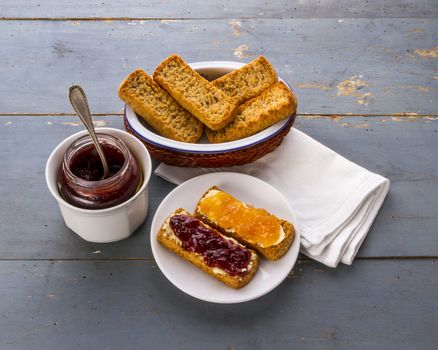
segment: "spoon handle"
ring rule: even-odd
[[[83,123],[88,131],[95,145],[97,151],[102,163],[104,172],[103,179],[107,178],[109,175],[109,167],[106,158],[100,145],[97,136],[95,132],[87,99],[85,94],[82,88],[78,85],[72,85],[69,90],[69,99],[72,106]]]

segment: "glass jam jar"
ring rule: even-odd
[[[136,161],[123,141],[109,134],[97,133],[99,142],[107,159],[111,175],[103,180],[103,166],[90,136],[86,135],[73,142],[67,150],[59,170],[58,181],[58,188],[61,195],[67,202],[77,207],[88,209],[102,209],[112,207],[124,202],[133,196],[141,186],[142,178],[141,170]]]

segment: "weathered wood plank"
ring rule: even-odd
[[[110,18],[118,17],[137,18],[259,18],[345,18],[349,17],[362,18],[395,17],[438,17],[438,10],[436,4],[433,0],[420,0],[416,1],[404,0],[367,0],[366,2],[358,0],[321,0],[303,1],[293,0],[285,1],[281,0],[271,1],[256,0],[248,1],[235,1],[227,0],[206,2],[201,0],[189,1],[170,0],[166,1],[155,0],[144,2],[137,0],[126,0],[122,2],[114,0],[101,1],[97,0],[72,2],[68,0],[59,0],[55,2],[47,0],[3,0],[0,9],[0,17],[13,18]]]
[[[421,118],[374,117],[370,118],[339,117],[334,119],[315,116],[297,119],[296,127],[348,158],[369,169],[388,177],[392,182],[390,192],[376,221],[359,253],[362,257],[438,256],[436,201],[438,197],[437,138],[438,121],[437,117]],[[4,117],[0,118],[0,157],[2,165],[0,169],[0,233],[0,259],[72,259],[141,258],[152,258],[149,243],[149,230],[153,213],[163,198],[174,186],[155,176],[150,179],[150,213],[146,222],[131,238],[114,244],[91,244],[80,239],[65,227],[54,199],[50,195],[45,185],[44,174],[45,162],[53,148],[63,139],[82,128],[76,117]],[[97,117],[98,124],[122,128],[121,117]],[[17,150],[19,139],[24,141]]]
[[[311,20],[299,19],[259,20],[108,21],[0,21],[0,46],[3,54],[0,63],[0,69],[3,73],[0,89],[0,113],[53,113],[72,112],[65,94],[70,83],[79,83],[86,89],[94,113],[120,113],[123,105],[117,96],[117,87],[123,77],[138,66],[151,72],[162,59],[174,52],[178,52],[188,61],[213,60],[237,60],[248,61],[260,54],[266,55],[278,70],[279,74],[292,84],[298,96],[300,113],[317,114],[388,114],[399,113],[436,114],[438,110],[437,100],[438,86],[437,72],[438,68],[438,22],[426,19],[317,19]]]
[[[434,349],[438,341],[438,307],[436,302],[437,278],[437,261],[358,261],[350,268],[342,266],[334,270],[309,262],[302,262],[294,268],[294,273],[272,292],[256,300],[238,305],[221,305],[202,302],[185,295],[168,282],[153,262],[136,261],[0,262],[1,289],[0,344],[1,349],[56,349],[62,344],[62,349],[206,349],[289,349],[294,348],[318,350],[327,349]]]

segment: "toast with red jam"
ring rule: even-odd
[[[232,288],[241,288],[248,284],[255,274],[258,268],[259,260],[257,253],[251,249],[247,248],[232,238],[222,234],[215,229],[206,224],[183,209],[178,209],[168,216],[161,227],[157,237],[158,241],[165,247]]]

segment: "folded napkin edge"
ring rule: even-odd
[[[351,192],[344,202],[336,209],[335,213],[327,218],[327,220],[319,224],[315,227],[310,227],[303,225],[301,226],[302,236],[306,242],[305,244],[306,248],[312,245],[320,245],[323,241],[327,239],[327,232],[334,232],[342,226],[350,217],[354,216],[366,200],[368,196],[383,186],[384,187],[387,182],[389,190],[390,180],[380,175],[370,172],[369,176],[357,186],[355,190]],[[385,191],[385,196],[388,191]],[[311,236],[315,239],[310,239]],[[353,211],[350,209],[354,207]]]

